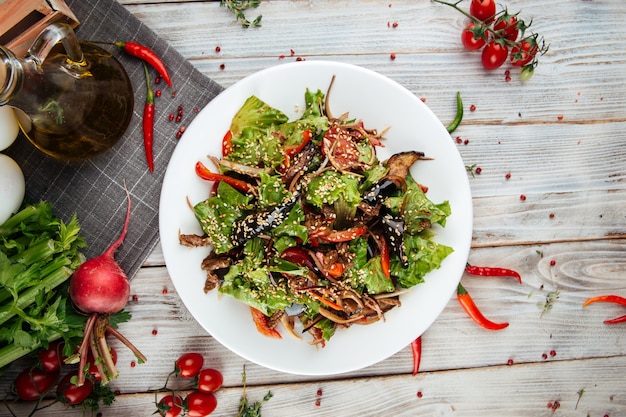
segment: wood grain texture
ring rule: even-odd
[[[459,151],[467,167],[482,167],[482,173],[469,178],[473,197],[474,229],[470,264],[506,267],[520,271],[524,283],[463,275],[462,282],[486,316],[496,321],[509,321],[508,329],[492,333],[473,324],[453,297],[439,318],[423,336],[422,372],[412,377],[411,351],[408,347],[380,363],[358,371],[331,377],[308,377],[278,373],[250,363],[224,348],[200,327],[181,302],[169,278],[159,246],[131,284],[138,301],[129,303],[132,321],[119,326],[148,357],[148,362],[131,368],[132,354],[117,344],[121,376],[111,385],[122,392],[114,406],[104,410],[105,417],[148,416],[154,411],[154,395],[146,392],[162,385],[177,356],[188,351],[202,352],[208,365],[222,370],[225,380],[215,415],[235,416],[242,391],[241,372],[246,365],[249,399],[258,401],[270,389],[275,396],[263,406],[263,416],[588,416],[626,416],[626,326],[605,326],[602,321],[625,313],[623,308],[605,304],[581,305],[587,297],[608,293],[626,295],[626,51],[626,4],[621,0],[508,1],[509,10],[518,11],[551,45],[530,82],[520,83],[517,70],[511,67],[511,81],[505,81],[505,68],[491,72],[481,70],[479,54],[463,51],[459,38],[467,19],[445,6],[428,1],[349,0],[265,1],[248,16],[263,15],[263,27],[243,29],[217,1],[119,0],[128,10],[163,37],[199,70],[226,87],[259,70],[301,58],[309,60],[335,60],[367,67],[395,80],[419,96],[446,125],[455,115],[454,95],[460,91],[465,103],[465,118],[450,140],[460,137]],[[0,377],[0,390],[6,390],[21,367],[15,365]],[[78,416],[82,413],[53,405],[44,415]],[[546,297],[559,293],[551,308],[546,310]],[[557,401],[561,406],[554,412],[547,405]],[[28,406],[21,404],[16,407],[23,416]],[[9,414],[0,406],[0,417]]]

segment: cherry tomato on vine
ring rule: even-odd
[[[463,44],[466,49],[471,50],[478,50],[482,48],[486,43],[486,39],[480,36],[476,38],[475,30],[475,23],[471,21],[462,32],[461,39]]]
[[[34,367],[36,368],[28,368],[21,372],[16,378],[14,382],[15,388],[17,395],[20,399],[29,401],[38,399],[48,391],[50,390],[56,381],[59,374],[59,371],[47,372],[41,369]]]
[[[534,58],[538,50],[538,47],[532,43],[527,41],[520,41],[512,47],[511,51],[510,60],[511,64],[515,66],[523,66],[531,62]]]
[[[197,387],[198,391],[206,393],[212,393],[218,390],[222,386],[223,380],[223,375],[217,370],[208,368],[200,371],[198,375]]]
[[[217,400],[213,394],[209,393],[204,393],[196,391],[193,391],[186,397],[185,402],[188,417],[202,417],[206,416],[210,414],[214,411],[217,406]]]
[[[512,15],[504,14],[497,19],[493,27],[494,31],[500,31],[502,37],[512,42],[516,41],[519,33],[518,26],[518,22],[516,16]]]
[[[72,382],[72,378],[78,378],[78,371],[73,371],[64,376],[59,383],[56,390],[58,399],[65,404],[70,405],[76,405],[82,403],[90,395],[93,390],[93,383],[88,377],[82,386],[77,386]]]
[[[472,0],[470,6],[470,14],[474,17],[486,23],[492,22],[496,13],[496,4],[495,0]]]
[[[48,348],[42,350],[38,352],[38,356],[42,369],[48,372],[53,372],[59,370],[65,358],[62,353],[64,341],[60,339],[49,344]]]
[[[162,397],[157,406],[159,415],[163,417],[175,417],[179,416],[182,411],[181,404],[182,406],[182,399],[178,396],[169,395]]]
[[[482,53],[481,59],[483,67],[487,70],[494,70],[500,67],[507,60],[508,54],[508,48],[500,43],[494,41],[490,41],[483,50]]]
[[[204,360],[202,356],[198,353],[193,352],[189,353],[185,353],[176,361],[175,366],[176,374],[182,378],[194,378],[199,372],[202,368]]]

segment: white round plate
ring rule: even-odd
[[[472,235],[472,201],[466,170],[457,149],[443,125],[424,103],[408,90],[382,75],[360,67],[336,62],[305,61],[277,65],[249,76],[227,89],[209,103],[188,126],[169,163],[163,184],[160,205],[160,237],[167,268],[177,291],[188,310],[207,332],[232,351],[252,362],[282,372],[305,375],[330,375],[356,370],[384,360],[408,345],[434,322],[449,301],[457,286],[466,264]],[[334,74],[336,78],[330,96],[330,109],[336,117],[348,111],[351,117],[362,119],[366,127],[381,130],[387,127],[385,147],[378,150],[379,160],[385,160],[394,153],[410,150],[422,151],[434,160],[417,162],[410,171],[415,179],[429,188],[428,195],[436,204],[449,199],[452,211],[445,228],[435,227],[435,240],[454,249],[439,269],[427,274],[425,281],[400,297],[402,305],[388,312],[384,322],[338,330],[323,349],[309,345],[310,336],[306,333],[301,342],[283,330],[283,339],[274,339],[261,335],[256,329],[247,306],[228,296],[219,296],[217,290],[204,294],[203,289],[206,275],[200,268],[201,261],[208,253],[208,249],[183,247],[179,243],[177,234],[203,234],[186,200],[194,204],[207,198],[211,185],[195,176],[194,165],[200,160],[212,167],[205,155],[221,156],[221,141],[234,115],[248,97],[255,95],[294,119],[299,117],[304,105],[305,89],[326,91]]]

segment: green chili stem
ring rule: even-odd
[[[452,122],[448,125],[446,129],[447,129],[448,133],[452,133],[458,127],[462,120],[463,116],[463,103],[461,97],[460,92],[457,92],[456,97],[457,107],[457,111],[456,116]]]

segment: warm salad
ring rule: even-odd
[[[439,267],[453,249],[437,243],[432,239],[434,227],[443,227],[450,212],[449,202],[435,203],[426,197],[427,188],[411,176],[410,167],[419,160],[427,159],[422,152],[413,151],[396,154],[385,161],[379,161],[375,148],[384,146],[382,133],[367,129],[361,120],[350,119],[348,115],[334,117],[331,113],[324,92],[306,90],[305,107],[299,119],[292,121],[283,113],[254,96],[248,98],[235,116],[223,140],[221,159],[209,156],[219,169],[211,172],[201,161],[196,166],[196,173],[203,179],[215,182],[210,195],[192,207],[205,235],[180,235],[181,244],[192,246],[209,246],[213,249],[200,266],[206,271],[205,293],[215,289],[250,306],[257,328],[268,336],[281,337],[277,327],[281,322],[286,330],[297,337],[307,332],[312,335],[312,344],[324,345],[338,329],[384,320],[384,313],[400,304],[399,294],[422,281],[427,273]]]

